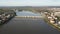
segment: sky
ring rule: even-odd
[[[60,6],[60,0],[0,0],[0,6]]]

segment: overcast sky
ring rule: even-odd
[[[0,0],[0,6],[60,6],[60,0]]]

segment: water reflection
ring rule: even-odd
[[[40,16],[40,13],[34,13],[31,11],[16,11],[17,16]]]

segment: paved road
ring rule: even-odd
[[[14,18],[6,24],[5,24],[1,26],[0,27],[0,34],[60,34],[60,31],[57,30],[46,23],[45,23],[43,19],[39,18],[15,18],[17,17]]]

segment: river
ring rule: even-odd
[[[60,34],[60,31],[59,31],[56,29],[52,27],[48,24],[41,18],[22,18],[24,17],[18,18],[16,17],[12,19],[7,23],[5,24],[0,26],[0,34]],[[17,16],[39,16],[41,15],[39,14],[28,12],[24,11],[26,12],[16,12],[17,14]],[[19,14],[20,14],[21,15],[19,15]]]

